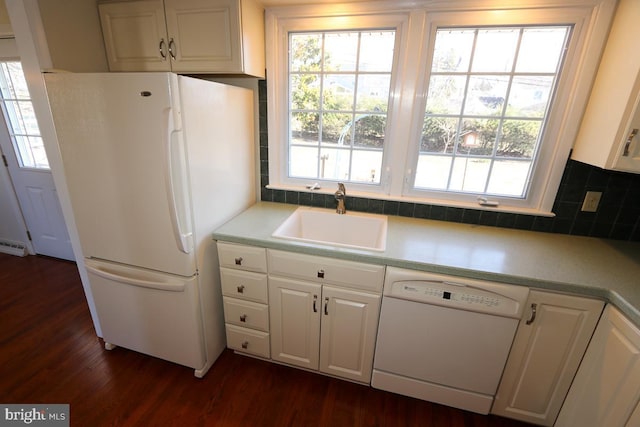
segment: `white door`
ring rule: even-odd
[[[369,383],[371,379],[373,360],[381,297],[378,295],[324,286],[322,293],[323,301],[321,331],[320,371],[357,381]]]
[[[185,276],[192,276],[196,270],[193,240],[184,140],[181,130],[177,85],[177,76],[166,73],[50,73],[44,76],[63,162],[73,212],[84,256]]]
[[[270,276],[269,281],[269,293],[271,329],[271,353],[274,360],[314,370],[318,370],[319,356],[321,295],[321,285]]]
[[[60,205],[32,104],[20,62],[16,60],[0,60],[0,94],[4,119],[0,121],[0,147],[7,167],[36,253],[69,260],[74,260],[72,248]]]
[[[553,425],[583,356],[600,316],[604,303],[600,300],[532,290],[526,305],[531,308],[528,320],[520,323],[491,413],[536,424],[549,426]]]
[[[99,10],[107,56],[110,71],[169,71],[171,67],[170,61],[169,42],[166,32],[164,9],[162,0],[148,0],[150,1],[102,3],[98,6]]]

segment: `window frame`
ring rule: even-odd
[[[288,102],[287,47],[289,31],[369,29],[382,26],[372,22],[385,22],[397,25],[396,64],[401,64],[392,75],[381,183],[379,187],[347,183],[349,195],[368,198],[550,216],[565,166],[578,130],[615,8],[616,0],[574,0],[569,5],[559,6],[552,0],[525,0],[507,8],[496,6],[479,7],[472,2],[464,1],[417,6],[413,1],[340,4],[272,8],[266,10],[267,87],[269,163],[269,188],[299,191],[314,183],[309,180],[287,179],[288,117]],[[543,143],[532,172],[533,177],[527,199],[490,197],[490,201],[498,202],[499,206],[481,206],[475,195],[412,189],[424,115],[435,33],[438,27],[544,25],[571,25],[573,29],[550,111],[543,138]],[[332,187],[320,191],[334,192]]]

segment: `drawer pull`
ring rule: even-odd
[[[624,148],[623,156],[628,158],[630,150],[630,146],[634,138],[638,133],[638,129],[633,129],[629,135],[626,141]]]
[[[242,342],[241,346],[243,349],[247,349],[249,345],[249,342],[247,341],[243,341],[245,342]]]
[[[237,287],[237,292],[242,294],[243,293],[244,293],[245,286],[243,285],[241,285]]]
[[[530,325],[535,321],[537,312],[537,305],[536,303],[532,303],[531,306],[531,315],[530,319],[525,322],[527,323],[525,324]]]
[[[242,322],[246,322],[247,318],[247,316],[248,315],[244,314],[240,316],[240,321]]]
[[[320,278],[324,278],[325,273],[324,270],[319,270],[317,273],[317,277]]]
[[[242,264],[243,258],[241,257],[236,257],[234,261],[235,261],[235,265],[237,265],[241,266]]]

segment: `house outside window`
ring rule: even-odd
[[[559,8],[544,0],[507,9],[466,10],[463,6],[432,6],[433,10],[395,3],[352,5],[342,12],[329,5],[267,10],[267,42],[269,153],[269,187],[297,191],[315,182],[331,189],[336,182],[345,182],[352,196],[548,215],[577,129],[607,30],[614,1],[606,0]]]

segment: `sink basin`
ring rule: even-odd
[[[300,207],[283,222],[272,235],[274,237],[323,244],[378,251],[384,251],[386,247],[387,229],[387,216],[348,211],[346,214],[338,215],[335,210],[316,208]]]

